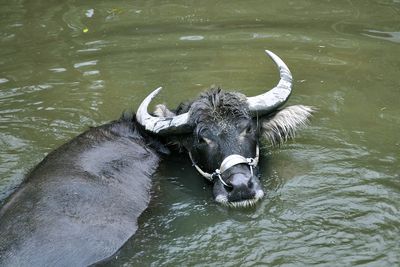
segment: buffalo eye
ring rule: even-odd
[[[211,134],[208,128],[198,129],[197,139],[199,144],[202,144],[210,146],[213,142],[213,140],[211,138]]]
[[[242,131],[240,135],[241,137],[245,137],[247,135],[252,133],[253,132],[253,128],[252,125],[249,125],[245,127]]]
[[[252,132],[253,130],[252,126],[250,125],[246,128],[245,132],[246,130],[246,134],[248,134]]]
[[[208,138],[204,137],[200,136],[202,137],[199,137],[199,142],[200,144],[204,144],[211,145],[212,144],[212,140]]]

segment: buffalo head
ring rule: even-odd
[[[273,144],[279,144],[293,136],[296,129],[305,124],[313,111],[311,107],[297,105],[279,109],[290,96],[292,85],[292,76],[287,66],[278,56],[267,50],[267,54],[272,58],[279,68],[280,80],[277,86],[263,94],[253,97],[248,97],[238,92],[228,92],[218,89],[212,89],[200,95],[196,100],[182,104],[174,111],[170,111],[163,105],[158,105],[153,115],[148,114],[147,108],[150,102],[161,89],[157,89],[144,99],[137,112],[137,120],[147,130],[160,135],[167,136],[176,143],[184,147],[198,172],[207,179],[214,183],[213,192],[216,201],[230,206],[246,206],[253,205],[265,195],[260,183],[257,165],[259,156],[259,141],[262,136]]]

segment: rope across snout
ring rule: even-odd
[[[257,166],[259,159],[259,147],[257,144],[256,151],[256,156],[253,158],[246,158],[242,156],[237,154],[233,154],[226,157],[222,162],[219,169],[217,169],[211,174],[203,171],[194,161],[190,152],[189,151],[189,156],[191,160],[193,165],[200,174],[207,179],[207,180],[212,181],[216,178],[220,180],[222,184],[228,187],[232,187],[229,185],[224,181],[223,180],[221,174],[228,170],[230,168],[236,165],[241,164],[248,164],[251,172],[251,175],[253,175],[253,167]]]

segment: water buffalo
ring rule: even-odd
[[[291,92],[291,75],[286,65],[272,52],[267,51],[280,69],[280,81],[276,87],[260,96],[247,97],[243,94],[214,89],[200,95],[198,99],[181,105],[171,112],[165,105],[158,105],[153,115],[147,112],[148,104],[160,90],[160,87],[143,100],[135,116],[126,114],[116,121],[90,129],[52,152],[30,172],[23,184],[5,202],[0,211],[0,266],[86,266],[105,259],[114,254],[136,231],[138,217],[149,204],[151,177],[157,167],[161,155],[176,147],[181,151],[186,151],[198,172],[214,184],[214,196],[216,201],[231,206],[247,206],[255,203],[265,195],[258,178],[259,139],[263,136],[274,144],[293,136],[295,130],[306,123],[312,111],[311,107],[295,106],[279,109],[287,100]]]
[[[300,105],[291,106],[279,109],[287,100],[291,94],[292,84],[292,76],[287,66],[280,58],[266,49],[267,54],[272,58],[279,68],[280,80],[276,87],[258,96],[248,97],[238,92],[228,92],[218,89],[213,89],[200,95],[198,99],[187,103],[182,103],[175,111],[171,111],[164,105],[158,105],[153,115],[147,112],[148,105],[161,89],[161,87],[152,92],[141,104],[137,113],[137,119],[147,130],[164,137],[164,142],[175,145],[181,150],[187,151],[193,165],[202,176],[214,183],[213,189],[214,199],[218,202],[229,206],[240,207],[253,205],[265,195],[260,183],[257,165],[259,157],[259,141],[262,136],[273,144],[279,144],[293,136],[297,128],[305,125],[313,111],[312,107]]]

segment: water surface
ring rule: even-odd
[[[212,84],[254,95],[274,86],[277,81],[277,72],[273,64],[263,53],[264,49],[272,50],[283,58],[294,74],[294,91],[288,104],[314,105],[319,109],[310,126],[291,141],[279,148],[263,147],[263,157],[260,166],[267,195],[255,208],[243,210],[225,208],[213,202],[210,186],[192,168],[186,157],[163,161],[154,179],[153,198],[149,208],[140,219],[140,228],[136,235],[109,264],[115,266],[240,266],[395,266],[400,264],[400,186],[399,165],[400,143],[400,0],[330,1],[326,0],[272,1],[49,1],[1,1],[0,18],[0,199],[5,199],[21,182],[25,174],[49,152],[86,129],[117,118],[124,109],[135,109],[150,91],[161,85],[166,89],[156,100],[174,107],[182,101],[190,99]]]

